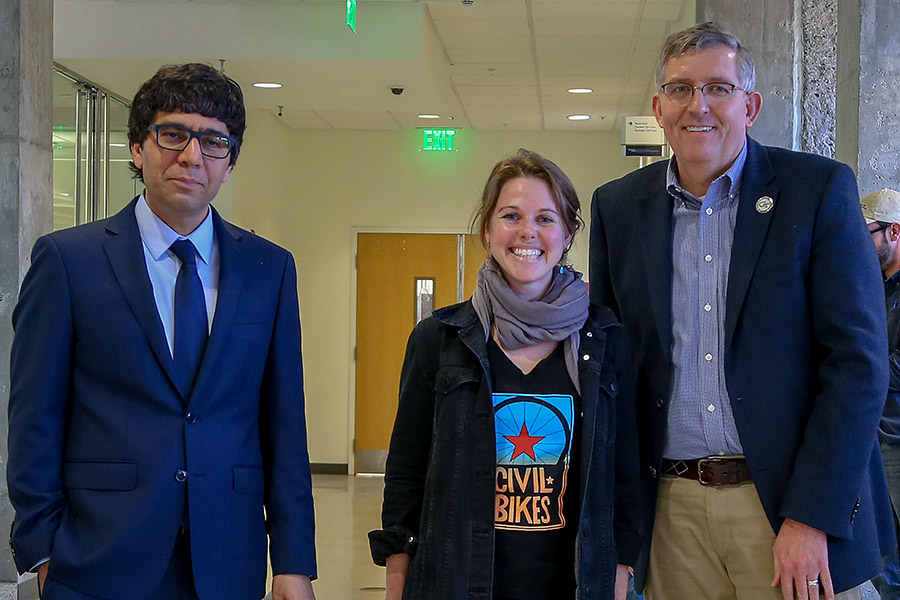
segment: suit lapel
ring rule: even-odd
[[[246,259],[242,252],[240,241],[242,234],[239,230],[228,226],[212,207],[215,236],[219,254],[219,268],[218,291],[213,323],[208,343],[192,393],[192,397],[206,385],[207,381],[215,371],[225,347],[227,336],[237,310],[246,275]]]
[[[739,203],[734,230],[733,242],[726,297],[725,348],[729,347],[754,269],[759,258],[773,215],[778,210],[778,190],[774,180],[775,173],[770,164],[766,149],[748,137],[748,152],[742,178]],[[765,195],[774,200],[774,207],[764,213],[757,209],[757,201]]]
[[[146,265],[139,231],[134,214],[135,199],[121,211],[111,218],[105,228],[110,235],[103,245],[115,277],[136,319],[161,367],[171,381],[175,385],[174,365],[156,305]]]
[[[665,188],[665,170],[661,181],[655,179],[644,197],[637,200],[636,204],[643,207],[637,211],[645,221],[639,225],[635,232],[644,232],[646,239],[642,245],[648,286],[653,313],[661,345],[665,356],[670,352],[672,340],[672,251],[672,224],[673,202]]]

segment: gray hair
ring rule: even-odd
[[[747,92],[753,91],[755,86],[755,67],[752,55],[736,36],[713,22],[705,22],[672,34],[666,39],[658,60],[656,72],[656,82],[657,88],[664,83],[663,79],[666,65],[671,58],[692,50],[700,50],[717,46],[724,46],[734,49],[736,53],[736,63],[741,86]]]

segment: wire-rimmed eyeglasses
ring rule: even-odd
[[[700,86],[696,86],[683,82],[669,82],[661,85],[660,88],[663,94],[671,101],[676,104],[687,105],[691,100],[695,90],[700,90],[704,98],[709,102],[724,102],[733,97],[735,90],[744,91],[746,94],[746,90],[737,86],[737,85],[725,82],[710,82]]]
[[[236,143],[235,137],[219,133],[195,131],[179,125],[169,124],[157,124],[148,126],[148,131],[156,132],[156,141],[160,148],[176,151],[183,151],[190,143],[192,139],[197,139],[201,153],[207,157],[220,159],[228,157]]]

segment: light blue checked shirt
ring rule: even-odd
[[[697,198],[682,188],[677,178],[674,158],[670,161],[667,176],[667,191],[675,204],[673,214],[673,258],[672,301],[673,343],[671,351],[673,367],[673,387],[668,408],[668,431],[663,456],[670,459],[691,459],[720,454],[742,454],[743,450],[734,420],[725,380],[724,367],[725,335],[724,331],[726,294],[741,178],[747,152],[746,143],[729,170],[712,182],[704,198]]]

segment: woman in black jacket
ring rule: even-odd
[[[416,327],[410,337],[401,377],[399,406],[386,465],[382,529],[369,533],[374,562],[387,566],[387,600],[447,599],[536,600],[576,598],[614,598],[624,598],[628,564],[632,564],[641,543],[636,520],[637,451],[635,445],[631,366],[620,327],[609,309],[589,305],[587,286],[576,271],[565,265],[565,256],[581,223],[579,202],[571,182],[555,164],[533,152],[523,150],[493,167],[474,223],[490,253],[479,271],[477,288],[470,301],[438,310]]]

